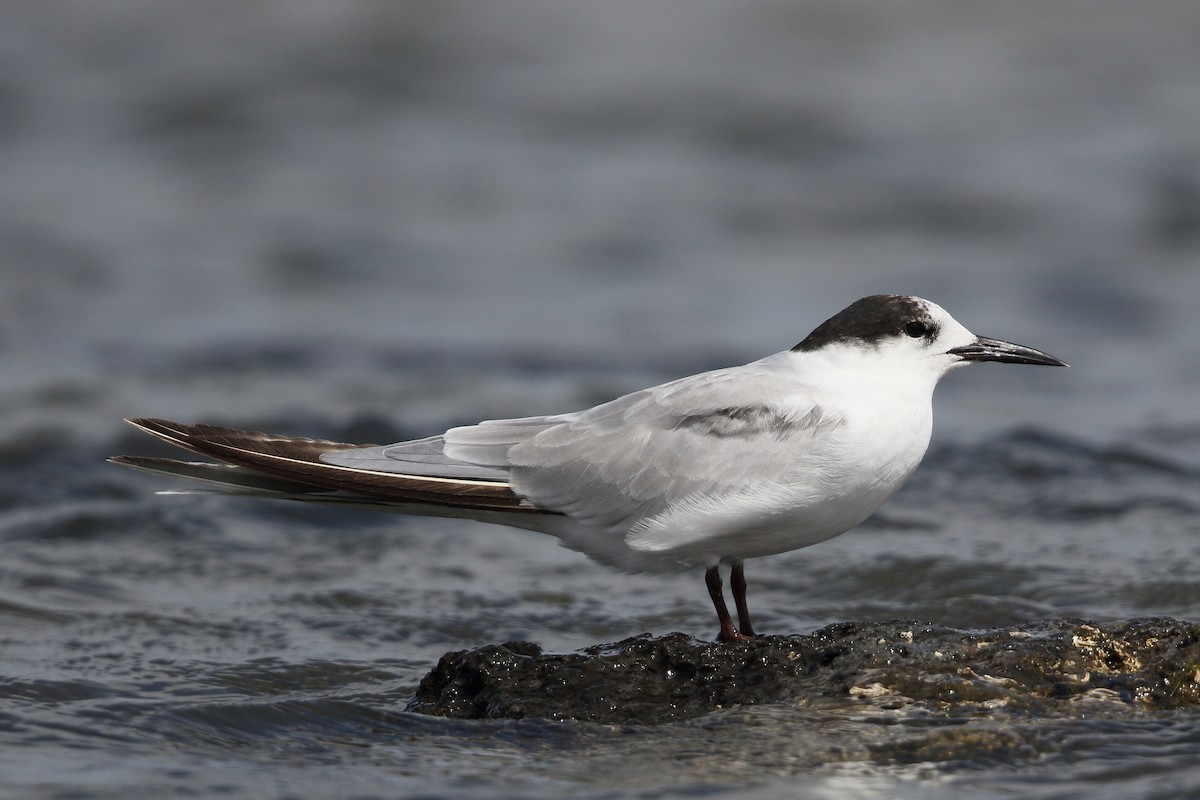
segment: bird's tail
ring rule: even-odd
[[[137,418],[128,420],[132,425],[173,445],[213,458],[219,463],[187,461],[156,457],[118,456],[108,459],[116,464],[150,472],[185,478],[207,484],[206,490],[222,493],[385,508],[403,512],[442,516],[461,516],[484,519],[497,512],[506,518],[529,514],[535,515],[548,513],[513,493],[507,481],[460,477],[430,476],[413,473],[372,470],[323,462],[320,455],[364,446],[345,443],[247,431],[209,425],[184,424],[159,419]]]

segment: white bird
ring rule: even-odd
[[[939,378],[956,367],[982,361],[1067,366],[1063,361],[1034,349],[972,334],[938,305],[915,296],[877,295],[861,299],[820,325],[795,347],[745,365],[706,372],[638,391],[583,411],[557,415],[486,421],[431,437],[384,446],[366,446],[149,419],[129,419],[132,424],[175,445],[215,458],[219,463],[125,456],[110,459],[125,466],[205,481],[226,493],[360,506],[413,514],[468,518],[549,533],[597,561],[629,572],[659,572],[706,568],[706,583],[718,617],[722,642],[754,636],[747,606],[743,560],[806,547],[839,535],[866,519],[911,476],[925,453],[932,430],[932,393]],[[731,564],[731,586],[738,617],[736,626],[726,606],[718,566]]]

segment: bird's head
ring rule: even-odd
[[[888,372],[928,376],[935,381],[951,369],[971,363],[984,361],[1055,366],[1068,366],[1065,362],[1042,351],[1005,341],[978,336],[970,332],[937,304],[919,297],[896,295],[874,295],[859,300],[824,322],[793,348],[793,352],[837,354],[840,361],[853,360],[860,362],[863,368],[878,368]]]

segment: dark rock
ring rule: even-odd
[[[964,631],[913,621],[835,624],[806,636],[765,636],[734,645],[702,642],[679,633],[654,638],[644,635],[570,654],[546,654],[534,643],[514,642],[447,654],[422,681],[408,711],[467,719],[536,717],[560,720],[655,724],[695,717],[723,707],[784,701],[802,702],[831,698],[888,705],[922,702],[943,709],[998,706],[1029,711],[1084,700],[1109,701],[1133,707],[1166,709],[1200,705],[1200,625],[1168,619],[1146,619],[1093,624],[1079,620],[1057,619],[992,631]]]

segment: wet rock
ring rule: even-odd
[[[992,631],[965,631],[913,621],[835,624],[805,636],[765,636],[732,645],[703,642],[678,633],[655,638],[645,635],[568,654],[545,654],[535,643],[513,642],[446,654],[421,683],[408,711],[467,719],[536,717],[560,720],[655,724],[695,717],[723,707],[784,701],[805,702],[833,698],[891,708],[921,702],[946,711],[966,706],[1036,710],[1091,700],[1132,707],[1165,709],[1200,705],[1200,624],[1164,619],[1143,619],[1092,624],[1081,620],[1057,619]]]

